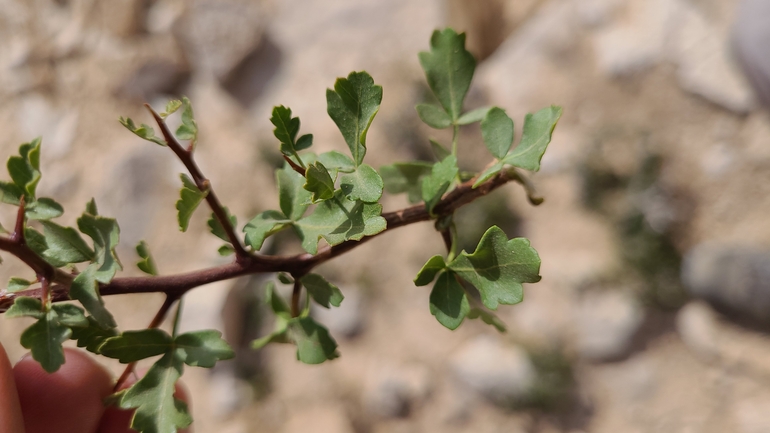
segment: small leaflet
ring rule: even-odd
[[[379,110],[383,94],[381,86],[375,85],[372,77],[365,71],[351,72],[347,78],[337,78],[333,90],[328,88],[326,94],[327,104],[327,112],[338,127],[347,143],[356,166],[362,164],[366,151],[366,135],[373,120]]]
[[[176,208],[178,212],[178,220],[180,231],[185,232],[188,228],[190,219],[194,211],[206,196],[208,192],[201,191],[192,180],[185,174],[179,174],[183,184],[183,186],[180,192],[180,198],[176,203]]]

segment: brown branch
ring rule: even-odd
[[[305,275],[315,267],[347,252],[373,238],[396,228],[449,215],[459,208],[489,193],[512,180],[522,182],[509,171],[504,171],[473,189],[473,179],[462,184],[447,194],[443,198],[434,208],[434,216],[429,215],[422,203],[394,212],[387,212],[382,214],[387,224],[386,230],[376,235],[365,237],[359,241],[347,241],[337,245],[320,248],[316,256],[307,253],[291,256],[248,256],[250,260],[240,261],[211,268],[174,275],[160,276],[114,278],[109,284],[101,285],[100,291],[103,296],[125,294],[159,292],[178,297],[195,287],[244,275],[271,272],[286,272],[293,275]],[[0,250],[4,250],[18,256],[34,269],[50,265],[25,246],[21,247],[5,238],[0,237]],[[54,279],[57,284],[50,289],[54,302],[69,300],[68,287],[73,277],[56,268],[57,273]],[[40,289],[31,289],[14,293],[0,292],[0,312],[7,310],[18,296],[40,296]]]
[[[292,160],[292,159],[285,155],[283,155],[283,158],[289,165],[294,171],[305,177],[306,173],[304,169],[299,165]]]
[[[205,198],[215,217],[223,228],[230,242],[233,246],[236,256],[237,262],[247,262],[255,258],[244,247],[241,243],[227,215],[227,213],[214,192],[210,182],[203,174],[197,165],[193,157],[192,147],[185,149],[178,141],[169,129],[163,118],[156,112],[152,108],[149,104],[144,104],[153,116],[161,131],[168,146],[185,166],[199,189],[207,194]]]

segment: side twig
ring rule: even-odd
[[[148,103],[144,106],[150,111],[161,131],[168,146],[185,166],[199,189],[207,193],[205,198],[215,217],[223,228],[227,236],[235,251],[236,259],[239,263],[244,263],[253,260],[255,257],[247,251],[241,243],[230,221],[224,208],[214,192],[210,182],[203,174],[195,162],[192,149],[185,149],[171,132],[164,120]]]

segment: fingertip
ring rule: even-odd
[[[55,431],[62,433],[78,433],[94,431],[98,425],[104,411],[102,400],[111,393],[112,380],[108,371],[82,350],[66,348],[65,353],[65,362],[58,371],[49,374],[35,361],[30,357],[23,358],[12,370],[18,389],[18,393],[27,433],[41,433]]]
[[[4,348],[0,343],[0,432],[23,432],[23,422],[21,408],[11,365]]]

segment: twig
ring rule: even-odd
[[[294,282],[291,301],[291,313],[292,317],[298,317],[300,310],[300,301],[302,285],[299,278],[296,276],[294,276]]]
[[[465,182],[447,194],[434,208],[434,216],[429,215],[422,203],[398,211],[381,214],[388,224],[386,230],[376,235],[365,237],[358,241],[347,241],[331,247],[327,246],[320,249],[315,256],[307,253],[291,256],[251,256],[253,259],[175,275],[146,277],[135,277],[115,278],[109,283],[100,286],[100,293],[104,296],[137,293],[161,292],[173,297],[178,297],[195,287],[244,275],[272,272],[286,272],[293,275],[305,275],[315,267],[347,252],[378,236],[396,228],[449,215],[459,208],[487,194],[514,179],[507,170],[483,183],[476,188],[472,188],[474,179]],[[0,250],[4,250],[18,256],[34,269],[50,265],[26,247],[22,248],[0,236]],[[54,280],[57,284],[50,289],[54,303],[69,300],[68,289],[73,277],[56,268],[56,274]],[[0,312],[6,311],[18,296],[40,296],[40,289],[31,289],[14,293],[0,292]]]
[[[171,295],[167,295],[162,305],[148,326],[147,329],[157,328],[163,321],[166,315],[171,308],[174,302],[180,299],[179,296]],[[114,392],[118,391],[123,384],[134,371],[137,362],[131,362],[126,367],[114,386],[113,391]]]
[[[283,155],[283,159],[287,162],[294,171],[298,173],[304,177],[306,174],[304,169],[292,160],[292,159],[285,155]]]
[[[248,262],[256,258],[247,251],[246,251],[235,231],[222,205],[214,192],[210,182],[203,174],[195,162],[193,157],[192,148],[187,150],[182,146],[171,132],[163,119],[148,103],[144,105],[151,113],[159,127],[169,148],[174,152],[187,169],[200,190],[207,192],[205,198],[215,217],[222,227],[234,249],[236,255],[236,259],[239,263]]]

